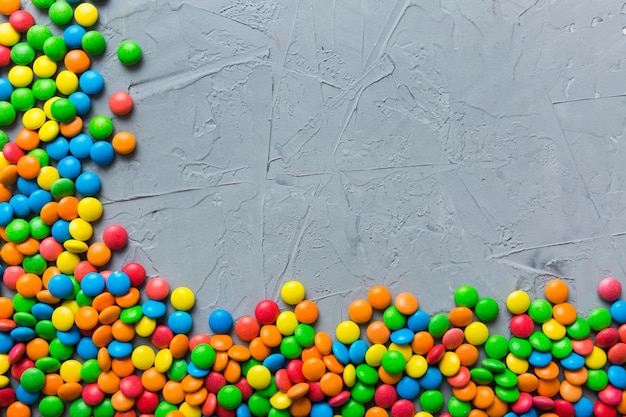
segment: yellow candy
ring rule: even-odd
[[[74,359],[70,359],[63,362],[61,365],[59,373],[61,377],[65,382],[72,383],[81,381],[81,375],[80,373],[82,366],[80,362]]]
[[[38,132],[39,137],[41,141],[45,142],[49,142],[57,138],[60,130],[59,123],[54,120],[48,120],[41,126]]]
[[[66,300],[61,304],[62,306],[67,308],[75,315],[80,308],[80,307],[76,301],[74,300]]]
[[[49,191],[53,183],[60,178],[60,176],[56,168],[51,166],[45,166],[40,169],[40,173],[37,177],[37,184],[43,189]]]
[[[155,319],[147,317],[148,316],[143,316],[135,325],[135,330],[136,334],[142,337],[149,337],[153,333],[155,329],[157,324]]]
[[[60,98],[61,97],[52,97],[44,102],[43,109],[45,114],[48,119],[54,119],[51,113],[51,106],[54,102]]]
[[[89,222],[93,222],[97,220],[102,216],[103,212],[103,207],[101,202],[97,199],[93,197],[85,197],[79,201],[77,208],[78,214],[81,218]]]
[[[607,356],[604,350],[596,346],[595,345],[590,355],[585,358],[585,364],[587,368],[592,369],[600,369],[604,367],[607,361]]]
[[[131,356],[131,360],[136,369],[145,370],[153,366],[155,361],[156,355],[154,351],[150,346],[145,345],[141,345],[136,347],[133,351]]]
[[[291,305],[295,305],[304,299],[305,295],[305,288],[303,284],[297,281],[288,281],[282,286],[280,295],[285,303]]]
[[[78,78],[76,74],[68,70],[64,70],[59,72],[55,80],[57,86],[57,90],[61,93],[65,95],[69,95],[76,91],[78,87],[79,83]]]
[[[201,417],[202,415],[201,409],[197,406],[193,406],[187,403],[188,402],[183,402],[179,407],[179,411],[186,417]],[[82,3],[84,4],[82,5],[86,4],[88,3]]]
[[[0,24],[0,44],[9,47],[14,45],[19,42],[20,38],[20,34],[13,27],[9,22],[5,22]]]
[[[360,335],[360,328],[357,323],[347,320],[338,324],[336,328],[336,339],[342,343],[348,345],[354,342],[359,339]]]
[[[524,313],[528,310],[531,301],[529,296],[525,291],[517,290],[510,293],[506,300],[506,305],[508,310],[513,314],[520,314]]]
[[[416,417],[432,417],[434,416],[430,413],[423,411],[419,411],[413,416]]]
[[[55,328],[60,331],[67,331],[71,329],[74,324],[74,313],[67,307],[63,306],[59,306],[53,312],[51,320]]]
[[[456,353],[449,351],[444,354],[444,355],[439,363],[439,369],[443,376],[448,377],[455,375],[459,371],[461,364],[460,359]]]
[[[4,375],[0,375],[0,388],[4,388],[8,386],[10,382],[10,378]]]
[[[354,365],[353,364],[349,364],[344,367],[344,368],[342,376],[343,378],[344,384],[348,387],[353,387],[356,382],[356,369]]]
[[[192,290],[186,287],[178,287],[171,292],[170,298],[170,302],[175,309],[183,311],[188,311],[194,306],[195,302],[195,296]]]
[[[73,274],[75,266],[80,262],[80,257],[76,254],[72,253],[68,251],[64,251],[58,256],[56,261],[56,265],[62,273],[67,274]]]
[[[546,336],[552,340],[561,340],[566,334],[566,327],[556,321],[556,320],[552,318],[542,324],[542,331]]]
[[[255,365],[250,368],[246,377],[250,386],[255,389],[261,390],[267,387],[271,382],[272,375],[268,368],[262,365]]]
[[[8,78],[10,83],[15,87],[27,87],[32,83],[33,79],[33,72],[30,67],[17,65],[11,68],[8,73]]]
[[[270,399],[270,404],[275,408],[279,410],[284,410],[288,408],[293,403],[292,399],[288,397],[286,393],[279,391],[277,393],[273,395]]]
[[[506,364],[509,369],[515,374],[520,375],[528,371],[529,365],[528,360],[520,358],[511,353],[506,356]]]
[[[172,364],[173,360],[173,356],[170,349],[166,348],[158,351],[156,355],[155,354],[154,366],[157,371],[161,373],[166,373],[170,368]]]
[[[400,352],[403,356],[406,361],[407,361],[412,357],[413,353],[412,349],[411,349],[410,345],[406,344],[400,345],[394,343],[390,343],[388,350],[394,350]]]
[[[287,336],[293,335],[296,328],[298,326],[299,322],[294,312],[290,311],[284,311],[279,314],[276,320],[276,326],[278,330],[282,335]]]
[[[39,78],[49,78],[53,76],[57,71],[57,63],[49,58],[45,54],[35,59],[33,63],[33,70],[35,75]]]
[[[78,254],[79,253],[83,253],[87,251],[88,250],[88,246],[85,242],[74,239],[69,239],[64,242],[63,241],[63,246],[67,251]]]
[[[366,352],[365,356],[365,360],[367,364],[373,367],[377,367],[381,365],[383,355],[387,352],[387,348],[381,344],[374,344],[369,347]]]
[[[87,3],[82,3],[78,5],[74,11],[74,18],[76,22],[81,26],[86,28],[94,25],[98,20],[99,13],[97,8],[93,4]]]
[[[11,164],[4,156],[0,151],[0,171]]]
[[[469,343],[476,346],[481,345],[485,343],[489,336],[489,329],[484,323],[480,322],[472,322],[465,328],[464,333],[465,338],[467,341]]]
[[[8,371],[10,367],[10,363],[8,359],[8,355],[6,354],[0,354],[0,374],[4,374]]]
[[[87,241],[92,237],[93,233],[93,229],[90,223],[86,221],[81,218],[76,218],[71,221],[69,225],[69,232],[71,236],[75,239],[82,241]]]
[[[405,371],[407,375],[413,378],[419,378],[423,376],[426,372],[428,368],[428,363],[426,359],[421,355],[413,355],[408,361],[406,365]]]
[[[46,116],[43,110],[39,108],[35,107],[28,110],[23,114],[22,118],[22,122],[25,128],[32,130],[36,130],[43,126],[46,121]]]

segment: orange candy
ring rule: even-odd
[[[383,310],[389,306],[391,302],[391,294],[388,289],[382,286],[373,286],[368,292],[368,301],[372,307],[379,310]]]
[[[545,288],[545,295],[547,300],[554,304],[564,303],[567,299],[569,294],[569,290],[568,286],[564,281],[555,279],[548,282]]]
[[[490,407],[494,403],[495,397],[494,391],[491,387],[487,386],[480,385],[476,387],[476,392],[474,397],[472,401],[474,406],[480,409],[486,409]]]
[[[466,343],[460,345],[455,351],[456,355],[459,357],[461,365],[468,367],[474,365],[478,361],[479,355],[478,349],[473,345]]]
[[[225,334],[217,334],[212,337],[210,341],[210,345],[218,352],[227,352],[233,345],[233,340],[229,335]],[[261,331],[261,336],[263,339],[263,328]],[[271,336],[275,338],[275,335]],[[277,343],[280,344],[280,342]],[[274,328],[275,330],[275,325]]]
[[[192,406],[201,406],[205,401],[208,395],[208,390],[202,386],[199,390],[192,392],[188,392],[185,396],[185,402]]]
[[[25,273],[18,278],[16,282],[16,289],[19,294],[27,298],[34,298],[43,286],[41,279],[37,275],[30,273]]]
[[[239,363],[235,360],[229,359],[223,371],[222,372],[224,377],[228,383],[234,384],[240,379],[241,375],[241,367]]]
[[[311,402],[307,397],[303,397],[293,401],[289,408],[290,414],[294,417],[304,417],[309,416],[312,406]]]
[[[566,326],[572,324],[576,320],[577,316],[577,312],[574,306],[567,302],[563,302],[553,306],[553,316],[556,321],[561,324]]]
[[[320,388],[324,394],[331,397],[338,394],[343,388],[343,380],[340,375],[332,372],[326,372],[320,379]]]
[[[389,414],[386,409],[383,408],[378,406],[374,406],[369,408],[368,408],[365,413],[364,417],[389,417]]]
[[[539,379],[539,383],[537,389],[537,393],[540,395],[546,396],[551,398],[555,396],[559,393],[560,389],[560,383],[557,377],[553,379],[547,380]]]
[[[45,380],[44,385],[42,389],[42,393],[47,396],[54,395],[56,396],[60,387],[64,384],[64,382],[60,375],[55,373],[45,374]]]
[[[264,344],[260,337],[257,337],[250,341],[249,348],[252,357],[256,360],[261,361],[271,354],[271,348]]]
[[[279,346],[282,340],[282,336],[281,334],[275,325],[263,325],[260,330],[260,337],[264,344],[269,347],[275,347]]]
[[[421,355],[426,355],[434,345],[434,340],[433,336],[429,333],[425,331],[421,331],[414,334],[413,340],[411,343],[411,347],[414,353]]]
[[[119,390],[121,378],[114,373],[113,371],[109,370],[110,371],[103,372],[98,376],[97,383],[98,386],[101,391],[107,394],[112,394]]]
[[[317,332],[314,337],[314,343],[317,348],[322,355],[329,355],[332,351],[332,344],[333,342],[331,338],[327,333],[322,331],[323,332]]]
[[[94,242],[88,247],[87,254],[87,259],[92,265],[97,267],[101,267],[105,265],[110,261],[112,254],[111,250],[102,242]]]
[[[474,382],[470,380],[466,386],[461,388],[452,388],[453,395],[457,397],[459,400],[468,402],[473,400],[477,394],[477,387]]]
[[[582,385],[586,383],[588,378],[588,371],[586,367],[583,367],[578,370],[564,370],[564,376],[567,381],[574,385]]]
[[[162,389],[162,393],[164,400],[172,404],[179,404],[183,402],[185,397],[185,393],[180,383],[172,380],[166,382]]]
[[[6,242],[0,250],[0,255],[5,262],[10,265],[20,265],[24,259],[24,255],[21,254],[17,248],[15,243],[11,242]]]
[[[79,49],[75,49],[70,51],[65,55],[64,59],[64,63],[67,69],[77,74],[80,74],[89,69],[91,62],[89,56],[83,50]]]
[[[46,225],[50,226],[54,224],[59,218],[58,213],[58,202],[54,201],[53,202],[49,202],[44,205],[40,211],[40,216],[42,220]]]
[[[572,384],[566,380],[561,382],[560,387],[559,393],[564,400],[574,403],[578,401],[582,397],[583,393],[582,387]]]
[[[90,306],[84,306],[79,308],[74,317],[76,326],[82,330],[90,330],[94,328],[98,325],[99,321],[99,315],[96,309]]]
[[[112,334],[115,339],[121,342],[129,342],[133,340],[135,336],[135,327],[133,324],[125,323],[120,320],[118,320],[112,324]]]
[[[30,237],[23,241],[15,245],[17,249],[23,256],[31,256],[37,253],[39,249],[39,240]]]
[[[17,165],[17,171],[18,175],[25,179],[29,179],[28,180],[36,178],[41,168],[40,164],[38,159],[32,156],[28,155],[24,155],[18,160]]]
[[[242,345],[233,345],[227,352],[229,357],[234,360],[240,362],[245,361],[249,359],[251,355],[249,349]]]
[[[373,344],[385,344],[389,339],[391,333],[389,329],[384,322],[380,321],[372,321],[368,326],[366,330],[366,334],[369,341]]]
[[[34,338],[26,344],[26,354],[28,358],[34,361],[41,358],[45,357],[49,355],[49,345],[47,341],[41,338]]]
[[[348,308],[348,315],[351,320],[357,323],[366,323],[371,319],[372,315],[372,307],[370,303],[365,300],[359,299],[352,301]]]
[[[119,132],[115,134],[112,140],[112,145],[115,151],[119,154],[124,155],[132,153],[136,146],[136,141],[135,136],[128,132]]]
[[[530,393],[538,389],[539,382],[538,378],[533,374],[529,373],[523,373],[518,376],[518,381],[517,386],[520,391]]]
[[[142,373],[141,378],[142,384],[146,390],[153,392],[157,392],[161,390],[164,386],[166,382],[166,376],[158,371],[153,366]]]
[[[0,319],[8,319],[13,317],[14,311],[12,300],[6,297],[0,297]]]
[[[183,358],[188,353],[189,349],[189,339],[186,335],[182,334],[177,334],[170,340],[169,348],[174,358]]]
[[[9,405],[6,411],[6,417],[31,417],[31,412],[30,407],[23,403],[18,401],[16,401]]]
[[[78,205],[78,199],[73,196],[65,196],[58,201],[57,208],[57,213],[60,218],[67,221],[70,221],[78,217],[77,207]]]
[[[419,308],[419,304],[417,298],[412,294],[408,292],[402,292],[395,297],[394,302],[395,307],[397,308],[399,312],[406,315],[410,315],[416,312]]]
[[[75,382],[69,383],[64,383],[58,388],[57,395],[60,398],[65,401],[72,401],[80,397],[82,390],[82,384]]]
[[[67,123],[59,123],[61,135],[69,139],[74,137],[81,133],[83,127],[83,123],[82,119],[77,115],[71,122]]]
[[[539,379],[548,380],[554,379],[558,377],[559,371],[559,366],[554,362],[550,362],[547,366],[543,367],[534,367],[535,374]]]
[[[318,381],[326,372],[326,367],[322,359],[314,358],[309,358],[303,362],[302,367],[302,372],[305,378],[310,381]]]
[[[449,314],[449,318],[450,322],[453,326],[462,328],[470,324],[473,320],[473,314],[472,310],[466,307],[461,306],[452,309]]]
[[[135,400],[124,395],[121,391],[116,391],[111,397],[111,404],[115,410],[123,412],[128,411],[134,406]]]
[[[303,300],[296,304],[294,309],[294,313],[296,317],[300,323],[308,324],[312,324],[318,319],[319,311],[317,306],[314,301],[307,300]]]
[[[118,358],[112,358],[112,369],[115,374],[121,378],[128,376],[134,373],[135,369],[130,357],[122,359]]]

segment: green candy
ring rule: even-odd
[[[176,381],[181,381],[187,374],[187,362],[183,359],[175,359],[167,373],[169,379]]]
[[[56,372],[60,369],[61,363],[60,361],[54,358],[50,357],[44,357],[37,359],[35,363],[35,367],[39,369],[46,374]]]
[[[547,322],[552,316],[552,307],[550,303],[546,300],[542,299],[536,299],[531,302],[528,310],[528,314],[535,323],[541,324]]]
[[[366,384],[358,380],[354,385],[351,390],[351,397],[356,401],[360,403],[364,404],[370,401],[374,398],[375,392],[375,387],[372,385]]]
[[[487,359],[483,359],[481,363],[484,368],[494,373],[499,373],[503,372],[507,369],[505,364],[502,361],[494,359],[488,358]]]
[[[5,232],[7,237],[11,242],[18,243],[22,242],[27,239],[30,235],[30,227],[29,223],[25,220],[20,218],[12,219],[6,227]]]
[[[90,306],[92,305],[93,297],[89,296],[88,296],[81,290],[80,290],[76,293],[75,300],[79,307]]]
[[[277,391],[278,393],[278,388],[275,381],[275,378],[272,376],[270,383],[266,388],[259,390],[257,390],[257,393],[262,396],[268,398],[275,394]]]
[[[384,370],[388,373],[392,375],[401,374],[404,370],[406,365],[406,361],[404,357],[401,352],[394,350],[389,350],[383,354],[382,359],[382,366]]]
[[[608,384],[608,376],[606,372],[602,369],[589,369],[588,372],[588,377],[586,385],[590,390],[598,392],[605,388]]]
[[[85,403],[82,398],[76,400],[72,402],[69,409],[69,413],[71,417],[91,417],[93,410],[93,408]]]
[[[509,340],[509,351],[519,358],[526,359],[531,355],[533,350],[532,346],[528,340],[514,337]]]
[[[365,413],[365,406],[359,402],[354,399],[349,399],[341,408],[341,415],[344,417],[363,417]]]
[[[544,333],[540,332],[534,332],[529,338],[529,342],[534,349],[541,352],[547,352],[551,350],[553,343],[551,339],[547,337]]]
[[[450,326],[450,322],[448,316],[442,313],[433,315],[428,325],[428,331],[433,337],[438,338],[442,337],[444,333],[448,330]]]
[[[51,98],[55,95],[57,89],[55,81],[51,79],[47,78],[37,79],[33,84],[32,89],[33,96],[38,100],[45,101]]]
[[[142,309],[142,305],[137,305],[132,307],[124,309],[120,315],[120,320],[124,323],[129,324],[133,324],[138,322],[143,316]]]
[[[591,329],[590,325],[589,325],[588,321],[581,317],[577,317],[575,321],[571,325],[567,326],[566,331],[571,338],[576,340],[580,340],[584,339],[589,336]]]
[[[103,372],[99,365],[97,359],[87,359],[83,364],[81,368],[80,373],[81,377],[85,382],[90,383],[96,382],[99,376]]]
[[[90,30],[85,33],[82,38],[81,43],[82,47],[88,54],[95,55],[101,55],[105,51],[106,47],[106,41],[103,35],[99,32],[94,30]]]
[[[487,385],[492,383],[494,379],[493,373],[487,369],[482,367],[479,367],[471,369],[470,374],[472,381],[479,385]]]
[[[36,98],[32,90],[26,87],[19,87],[12,92],[10,97],[10,101],[15,110],[24,112],[34,107]]]
[[[480,321],[485,322],[490,322],[496,319],[499,312],[499,306],[496,300],[492,298],[486,297],[478,300],[475,307],[475,311],[476,315]]]
[[[505,388],[501,386],[496,386],[494,391],[495,391],[496,396],[506,403],[512,403],[518,400],[520,395],[519,389],[517,387],[509,388]]]
[[[36,216],[29,221],[30,232],[30,236],[38,240],[42,240],[50,235],[51,228],[46,224],[43,221],[40,216]]]
[[[24,297],[18,293],[13,296],[13,306],[15,311],[20,312],[24,312],[29,313],[34,305],[37,303],[37,299],[33,298],[28,298]]]
[[[156,417],[166,417],[166,415],[170,412],[178,409],[179,408],[175,405],[165,401],[161,401],[158,405],[154,412],[155,416]]]
[[[485,343],[484,348],[486,353],[489,358],[497,359],[501,359],[505,357],[509,352],[509,343],[505,337],[501,335],[491,335]]]
[[[48,9],[48,14],[51,21],[56,24],[60,26],[66,25],[72,20],[73,16],[73,10],[70,4],[63,0],[56,0]]]
[[[369,385],[373,385],[377,383],[379,379],[378,373],[376,369],[366,364],[359,364],[355,370],[356,378],[364,383]]]
[[[10,55],[13,62],[17,65],[27,65],[31,64],[34,60],[36,55],[34,48],[26,42],[19,42],[11,48]]]
[[[516,386],[518,381],[517,375],[508,369],[505,369],[504,371],[495,375],[494,379],[497,385],[506,388],[512,388]]]
[[[395,306],[387,307],[383,313],[383,321],[388,328],[392,331],[398,330],[404,327],[406,323],[407,319],[405,315],[400,312]]]
[[[233,410],[237,408],[241,403],[243,398],[241,390],[237,387],[232,385],[225,385],[218,391],[217,398],[218,403],[224,408],[228,410]]]
[[[115,413],[115,410],[112,405],[110,398],[105,398],[101,403],[93,408],[93,417],[113,417]]]
[[[9,140],[8,136],[4,130],[0,130],[0,148],[4,146],[5,144],[9,142]]]
[[[259,417],[268,415],[269,412],[272,407],[271,406],[269,399],[266,398],[255,392],[249,397],[247,405],[252,415]]]
[[[257,365],[261,365],[263,363],[253,358],[251,358],[241,363],[241,372],[244,377],[248,375],[247,374],[250,368]]]
[[[35,254],[24,257],[22,265],[23,269],[28,273],[32,273],[38,275],[42,275],[47,268],[48,267],[47,262],[40,254]]]
[[[67,46],[62,38],[58,36],[52,36],[44,42],[43,49],[44,54],[51,60],[57,62],[63,60],[68,51]]]
[[[425,411],[431,413],[435,413],[439,411],[443,407],[444,403],[444,398],[442,393],[436,390],[427,390],[422,393],[419,399],[420,407]]]
[[[16,111],[14,107],[10,102],[4,101],[0,101],[0,126],[8,126],[12,124],[16,118]]]
[[[299,344],[304,348],[308,348],[313,346],[316,333],[315,329],[311,326],[307,324],[301,323],[296,326],[294,332],[294,336]]]
[[[296,336],[287,336],[282,339],[279,347],[280,353],[288,359],[294,359],[299,358],[302,352],[303,348],[297,341]]]
[[[60,200],[62,197],[74,195],[75,191],[75,187],[74,183],[71,179],[67,178],[59,178],[53,182],[50,191],[52,195],[56,200]]]
[[[50,355],[54,358],[58,359],[59,361],[63,361],[67,360],[71,358],[74,352],[74,348],[75,347],[63,344],[58,338],[54,338],[51,342],[49,347]]]
[[[94,139],[99,140],[104,140],[110,137],[113,132],[114,127],[112,121],[108,116],[99,115],[92,118],[89,123],[88,128],[89,133]]]
[[[468,285],[462,285],[457,288],[454,294],[454,301],[457,306],[465,307],[470,308],[474,308],[479,300],[479,296],[478,292],[475,287]]]
[[[64,98],[60,98],[51,103],[50,110],[51,114],[54,119],[61,123],[68,123],[75,119],[77,113],[75,105],[68,99]]]
[[[54,2],[54,0],[33,0],[31,1],[34,6],[41,9],[48,9]]]
[[[26,36],[27,41],[30,46],[36,50],[43,51],[43,47],[46,40],[52,36],[52,32],[47,26],[39,24],[35,24],[28,29]]]
[[[45,383],[45,374],[39,368],[33,367],[25,370],[22,374],[20,378],[20,383],[24,390],[32,393],[39,392],[43,387]]]
[[[602,307],[599,307],[592,310],[589,314],[587,321],[592,330],[599,331],[609,327],[611,323],[612,318],[610,312],[606,309]]]
[[[42,399],[39,404],[38,408],[40,413],[42,417],[61,417],[65,410],[65,406],[63,401],[59,398],[55,396],[47,396]]]
[[[44,150],[40,148],[36,148],[28,152],[28,155],[35,157],[39,162],[41,167],[48,166],[49,164],[49,157],[45,150]],[[31,223],[31,237],[33,232],[32,229],[32,222],[28,222]],[[41,218],[38,216],[34,217],[37,218]]]
[[[17,312],[13,314],[13,319],[19,327],[25,327],[34,328],[37,323],[37,319],[33,314],[24,312]]]
[[[572,353],[573,349],[572,343],[570,339],[566,337],[562,339],[554,342],[552,346],[551,352],[554,357],[558,359],[562,359],[568,356]]]
[[[36,324],[35,329],[36,334],[43,339],[47,341],[51,341],[55,339],[57,335],[56,329],[50,320],[41,320]]]
[[[280,410],[273,407],[272,407],[268,413],[268,417],[291,417],[291,415],[288,409],[286,409]]]
[[[141,60],[142,54],[142,50],[138,43],[131,40],[128,40],[121,42],[118,48],[117,53],[118,58],[123,64],[128,65],[133,65],[137,63]]]
[[[452,417],[467,417],[470,413],[472,409],[471,403],[460,400],[454,396],[451,396],[449,400],[447,405],[448,411]]]

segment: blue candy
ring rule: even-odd
[[[418,381],[421,386],[426,390],[430,390],[437,389],[441,384],[443,380],[443,376],[437,367],[428,367],[426,372]]]
[[[353,364],[357,365],[363,363],[365,360],[365,356],[368,349],[368,345],[365,341],[361,340],[357,340],[351,344],[349,348],[349,354],[350,360]]]
[[[336,359],[341,363],[345,365],[349,363],[350,361],[349,351],[347,347],[342,343],[338,341],[334,341],[332,344],[332,352]]]
[[[48,289],[51,295],[55,296],[54,297],[63,299],[68,297],[72,295],[74,290],[74,284],[72,280],[67,275],[63,274],[56,274],[49,279],[48,284]]]
[[[396,386],[396,390],[399,397],[403,399],[411,400],[415,399],[418,395],[420,391],[420,386],[419,382],[415,379],[405,375],[399,381]]]
[[[411,331],[416,332],[423,331],[427,329],[430,321],[430,316],[426,312],[422,310],[418,310],[410,316],[408,318],[407,322],[407,326]]]
[[[109,291],[115,296],[121,296],[126,294],[130,289],[131,285],[131,281],[129,276],[125,272],[119,271],[113,271],[109,276],[106,282],[106,286]]]
[[[174,311],[168,318],[168,326],[173,333],[178,334],[186,334],[190,332],[192,328],[193,324],[193,320],[191,316],[188,312],[184,311]]]
[[[86,296],[95,296],[103,292],[106,283],[104,277],[100,274],[96,272],[90,272],[85,275],[81,281],[81,288]]]
[[[233,325],[233,318],[231,314],[227,311],[222,309],[217,309],[212,312],[209,317],[208,322],[209,326],[214,333],[220,334],[224,334],[228,333],[231,329]]]
[[[164,316],[166,312],[166,305],[160,301],[152,300],[147,300],[142,306],[142,312],[145,316],[150,318],[157,319]]]
[[[390,338],[392,342],[400,345],[407,344],[411,343],[413,339],[414,335],[414,331],[408,328],[402,328],[391,333]]]

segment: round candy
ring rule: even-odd
[[[218,334],[224,334],[229,333],[233,325],[233,318],[231,314],[227,311],[222,309],[218,309],[211,312],[208,320],[208,324],[212,331]]]
[[[131,40],[128,40],[121,42],[118,48],[117,53],[118,58],[123,64],[128,65],[133,65],[137,63],[141,60],[142,54],[142,50],[138,43]]]
[[[605,300],[610,302],[618,300],[621,295],[622,289],[621,283],[615,278],[611,277],[607,277],[602,279],[598,285],[598,292],[601,298]]]
[[[472,308],[476,306],[479,298],[478,291],[473,286],[469,285],[463,285],[458,287],[455,291],[454,296],[454,301],[457,306]]]
[[[81,38],[81,44],[83,49],[88,53],[92,55],[100,55],[105,51],[106,47],[106,41],[104,37],[101,33],[94,30],[90,30],[85,33]]]
[[[254,313],[256,318],[258,322],[265,325],[274,324],[280,312],[279,307],[275,301],[269,300],[264,300],[256,304]]]
[[[170,298],[170,302],[173,307],[178,310],[185,311],[189,310],[194,306],[195,302],[195,296],[192,290],[186,287],[178,287],[171,292]]]
[[[97,22],[99,14],[97,8],[93,4],[87,3],[81,3],[75,8],[74,13],[74,20],[80,25],[84,27],[88,27],[92,26]]]
[[[297,281],[287,281],[282,287],[280,293],[282,300],[286,303],[290,305],[295,305],[304,299],[305,295],[305,289],[303,284]]]
[[[517,290],[510,293],[506,300],[506,305],[508,310],[513,314],[520,314],[525,313],[528,309],[530,305],[531,301],[529,296],[525,291]]]
[[[127,245],[128,239],[128,235],[125,228],[122,226],[117,224],[113,224],[108,226],[104,229],[103,236],[103,240],[106,245],[111,249],[116,250],[121,249]]]
[[[123,116],[129,114],[133,107],[133,101],[130,95],[125,92],[119,91],[112,94],[109,98],[109,107],[114,114],[119,116]]]

